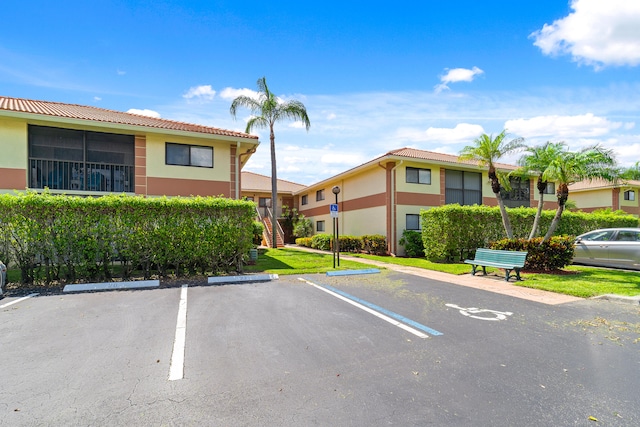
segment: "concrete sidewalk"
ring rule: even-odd
[[[550,305],[555,305],[584,300],[582,298],[518,286],[515,285],[511,282],[506,282],[503,278],[495,276],[472,276],[471,274],[457,275],[429,270],[414,267],[404,266],[361,258],[340,254],[340,259],[353,261],[365,264],[377,266],[391,270],[448,283],[474,288]],[[286,245],[287,248],[292,249],[327,254],[327,252],[309,248],[292,245]]]

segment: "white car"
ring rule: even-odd
[[[640,270],[640,228],[609,228],[595,230],[581,235],[576,238],[574,252],[573,262],[579,264],[632,269],[636,269]]]

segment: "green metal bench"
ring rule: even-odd
[[[505,270],[505,280],[508,282],[512,271],[514,271],[516,275],[516,280],[520,281],[520,269],[523,268],[525,263],[528,252],[518,251],[492,250],[493,249],[477,248],[474,260],[465,260],[464,262],[473,266],[472,275],[475,275],[478,266],[482,266],[483,273],[486,275],[486,267],[491,267],[500,268]]]

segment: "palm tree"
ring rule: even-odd
[[[619,173],[615,168],[616,163],[612,150],[605,149],[599,145],[585,148],[577,152],[570,152],[566,151],[559,154],[550,164],[543,174],[541,178],[551,181],[555,181],[558,185],[556,192],[558,203],[558,207],[556,213],[548,230],[543,239],[543,243],[549,240],[557,228],[564,210],[569,194],[569,190],[568,186],[573,183],[585,180],[592,180],[597,178],[612,182],[617,181]]]
[[[636,162],[634,166],[624,169],[621,172],[621,178],[627,180],[640,180],[640,162]]]
[[[459,160],[464,161],[472,160],[477,162],[480,167],[488,167],[488,176],[491,184],[492,190],[496,197],[500,210],[505,231],[508,238],[513,238],[513,234],[511,224],[500,193],[501,187],[500,178],[495,166],[495,162],[502,157],[519,149],[524,147],[523,138],[516,138],[509,141],[505,140],[508,136],[505,129],[493,139],[493,135],[484,134],[474,140],[472,145],[467,146],[462,149],[459,156]]]
[[[301,121],[305,126],[308,132],[310,123],[305,106],[300,102],[296,100],[284,101],[275,96],[269,89],[266,82],[266,78],[262,77],[257,81],[258,97],[254,98],[249,96],[241,95],[235,98],[232,102],[230,109],[231,114],[235,119],[238,107],[243,107],[247,108],[251,111],[252,116],[247,123],[245,132],[249,133],[256,128],[269,128],[270,134],[271,172],[272,195],[271,199],[272,203],[271,219],[272,225],[272,244],[274,248],[277,247],[276,221],[277,201],[277,176],[275,142],[274,126],[276,122],[286,119],[297,120]]]
[[[564,142],[559,142],[555,143],[547,142],[541,146],[531,147],[526,148],[526,154],[520,158],[518,162],[521,167],[517,174],[529,175],[537,175],[537,181],[536,186],[539,193],[539,202],[530,235],[528,239],[531,240],[535,237],[539,230],[539,224],[543,208],[544,200],[544,195],[549,181],[543,177],[545,172],[550,166],[560,155],[566,151],[566,146]]]

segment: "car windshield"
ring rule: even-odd
[[[600,230],[602,231],[597,231],[590,233],[587,234],[581,237],[581,240],[586,241],[604,241],[611,240],[611,238],[614,232],[614,230]]]

